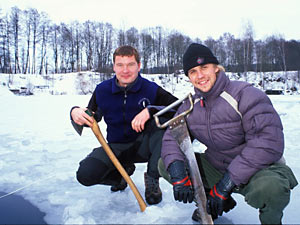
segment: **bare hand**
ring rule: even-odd
[[[132,127],[132,129],[136,131],[137,132],[142,132],[144,130],[145,124],[150,118],[150,116],[149,112],[147,108],[143,109],[140,113],[136,115],[134,119],[133,119],[131,123]]]
[[[71,113],[72,118],[75,123],[79,125],[83,125],[85,124],[89,126],[90,127],[92,127],[93,121],[94,120],[93,117],[89,116],[85,111],[88,109],[86,108],[74,108]]]

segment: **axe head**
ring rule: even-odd
[[[73,126],[77,133],[81,136],[82,132],[84,126],[82,125],[80,125],[76,124],[72,119],[71,122]],[[93,114],[91,110],[89,109],[88,109],[84,112],[86,113],[90,116],[93,116]]]
[[[71,122],[73,126],[77,133],[81,136],[83,128],[83,125],[79,125],[77,124],[72,120]]]

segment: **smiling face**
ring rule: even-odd
[[[188,76],[190,80],[194,87],[198,88],[199,90],[203,92],[207,92],[210,91],[214,84],[215,84],[216,80],[217,73],[219,70],[216,64],[204,64],[206,65],[202,65],[191,68],[188,72]]]
[[[116,76],[120,86],[125,87],[129,84],[133,82],[137,77],[140,70],[140,63],[137,62],[135,56],[133,55],[131,56],[116,56],[114,62],[113,69],[116,74]]]

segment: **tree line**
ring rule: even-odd
[[[146,28],[139,31],[134,27],[127,29],[117,29],[108,23],[93,21],[87,21],[82,23],[75,21],[68,24],[64,23],[56,24],[49,19],[48,15],[33,8],[22,10],[17,7],[13,7],[5,14],[0,10],[0,72],[5,73],[41,74],[74,72],[90,70],[106,74],[112,73],[112,54],[115,48],[122,45],[131,45],[137,48],[141,56],[142,68],[143,73],[161,73],[168,74],[182,72],[182,57],[185,50],[190,43],[195,42],[204,44],[212,50],[227,71],[244,73],[248,71],[264,72],[269,71],[283,71],[300,70],[300,40],[286,40],[281,34],[271,35],[263,40],[254,40],[254,29],[249,20],[243,27],[242,38],[237,38],[229,33],[225,33],[216,40],[210,37],[205,40],[199,38],[193,39],[175,30],[165,29],[161,26]]]

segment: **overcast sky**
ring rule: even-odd
[[[149,0],[147,1],[141,0],[38,0],[0,0],[0,7],[4,12],[14,6],[18,6],[20,9],[35,8],[40,12],[44,11],[48,14],[51,20],[57,23],[63,22],[67,23],[77,20],[81,22],[89,20],[111,23],[114,28],[123,28],[128,29],[133,26],[140,30],[143,28],[159,26],[170,29],[174,29],[192,38],[199,38],[204,41],[209,36],[217,40],[225,31],[233,34],[236,38],[241,37],[244,25],[249,21],[252,25],[254,29],[254,39],[262,39],[274,34],[280,34],[287,40],[293,39],[300,40],[300,0],[211,0]]]

